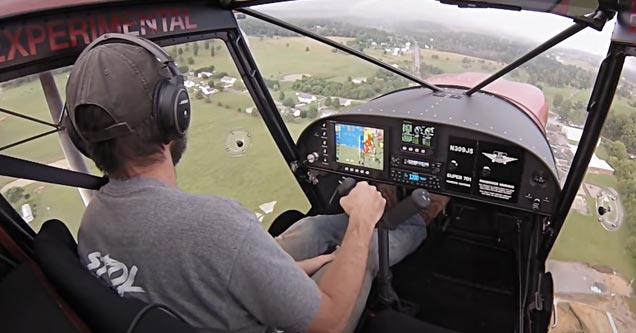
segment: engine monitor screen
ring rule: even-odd
[[[420,145],[426,147],[431,147],[435,136],[436,127],[432,126],[416,125],[410,122],[404,122],[402,125],[402,142],[411,144]]]
[[[376,128],[335,123],[335,138],[336,162],[351,165],[379,170],[383,170],[384,164],[384,130]]]

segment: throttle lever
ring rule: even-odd
[[[380,223],[380,227],[390,230],[394,230],[402,223],[422,210],[423,210],[430,206],[431,200],[429,192],[420,188],[413,191],[410,196],[399,202],[398,204],[385,214]]]

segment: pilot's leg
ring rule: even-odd
[[[389,232],[389,262],[391,266],[399,262],[405,257],[416,249],[426,236],[426,225],[421,216],[417,215],[408,220],[396,229]],[[344,332],[353,332],[364,310],[371,288],[373,280],[377,274],[379,269],[378,250],[377,232],[375,232],[370,247],[366,270],[362,286],[351,316]],[[318,283],[330,265],[326,264],[312,276],[312,279]]]
[[[348,216],[344,214],[336,215],[321,215],[304,218],[295,223],[279,236],[275,239],[281,247],[297,261],[313,258],[326,252],[329,247],[339,245],[344,236],[348,223]]]

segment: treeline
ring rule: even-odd
[[[603,128],[602,135],[609,140],[622,142],[627,152],[633,153],[636,152],[636,113],[632,112],[628,114],[624,113],[619,113],[619,114],[610,111],[610,113]]]
[[[358,83],[353,83],[350,77],[344,82],[327,81],[327,79],[319,77],[304,77],[294,82],[291,88],[303,92],[318,95],[339,97],[351,99],[367,99],[388,92],[407,87],[409,81],[385,70],[378,70],[373,77],[366,78],[366,82]]]
[[[625,244],[627,250],[632,257],[636,258],[636,161],[631,159],[624,144],[619,141],[614,141],[604,145],[609,155],[608,161],[615,170],[615,175],[617,179],[617,191],[619,192],[624,210],[623,221],[623,228],[628,228],[629,236]]]

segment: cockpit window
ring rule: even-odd
[[[60,142],[55,131],[54,125],[58,124],[58,119],[53,119],[49,111],[39,79],[37,75],[32,75],[3,83],[0,87],[0,107],[5,111],[0,111],[0,154],[6,155],[37,162],[60,168],[68,169],[69,165],[60,146]],[[72,232],[76,234],[85,205],[77,189],[64,186],[7,177],[0,177],[0,192],[30,226],[37,231],[45,220],[56,218],[64,221]],[[63,94],[67,75],[70,68],[63,68],[52,72],[59,91]],[[38,122],[20,117],[7,112],[11,112],[39,120]],[[89,170],[96,174],[98,170],[94,167]],[[41,134],[42,136],[30,141],[26,141]]]
[[[305,212],[309,209],[309,203],[293,176],[269,132],[241,78],[225,44],[220,40],[206,40],[167,47],[167,51],[175,59],[181,70],[187,77],[185,84],[189,92],[192,108],[192,121],[188,134],[188,146],[182,160],[177,167],[178,182],[181,188],[187,192],[220,195],[237,200],[243,205],[254,212],[266,228],[276,216],[289,209],[293,209]]]
[[[454,83],[470,87],[497,71],[572,24],[568,18],[530,12],[516,12],[492,9],[462,9],[432,1],[393,1],[389,3],[353,1],[336,3],[300,2],[259,6],[258,10],[339,42],[439,86],[454,76]],[[551,253],[547,269],[554,273],[560,320],[576,318],[584,325],[608,325],[604,311],[598,319],[582,313],[589,308],[601,309],[626,319],[636,306],[632,283],[636,277],[636,191],[636,118],[633,114],[636,105],[634,64],[627,61],[601,138],[566,222]],[[362,60],[256,19],[248,18],[238,22],[249,37],[254,56],[264,76],[272,82],[270,90],[284,116],[289,110],[313,107],[318,111],[317,118],[334,113],[347,113],[351,106],[333,107],[334,95],[353,94],[353,90],[325,90],[322,83],[339,82],[356,88],[387,82],[382,70]],[[530,101],[546,110],[545,119],[540,121],[556,161],[561,185],[565,183],[586,122],[588,104],[599,66],[606,53],[614,22],[608,22],[602,33],[587,29],[506,75],[501,79],[532,85],[541,92],[541,96]],[[393,90],[416,85],[411,81],[399,78],[400,84],[384,86],[382,90],[374,89],[375,94],[343,97],[362,103]],[[298,112],[299,117],[287,116],[286,123],[294,137],[314,119],[314,113]],[[315,98],[299,108],[298,96]],[[483,89],[497,95],[496,83]],[[579,309],[571,302],[584,303],[583,309]],[[620,305],[611,309],[605,305],[613,302]],[[320,12],[320,17],[311,16],[311,12]],[[634,328],[625,323],[627,331]],[[291,94],[292,100],[284,103]]]

